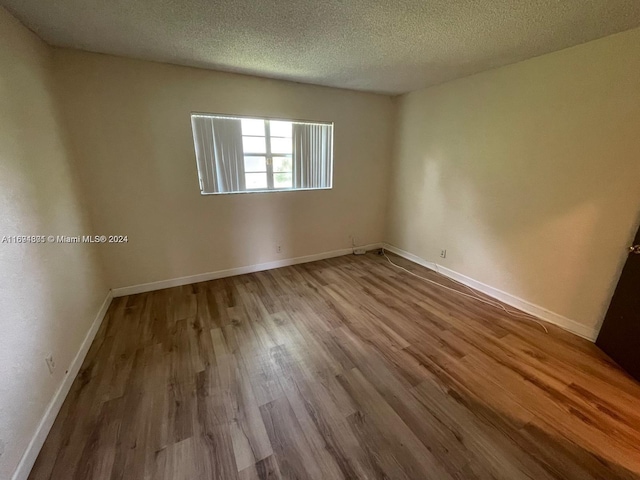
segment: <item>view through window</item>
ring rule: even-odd
[[[333,124],[264,118],[235,117],[226,115],[202,114],[192,114],[192,127],[201,193],[207,194],[286,190],[328,189],[332,187],[333,161]]]

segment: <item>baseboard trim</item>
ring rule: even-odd
[[[217,279],[289,266],[298,264],[311,262],[345,255],[353,253],[353,247],[321,253],[258,264],[182,277],[112,289],[113,297],[119,297],[169,288]],[[384,243],[375,243],[357,247],[371,250],[381,248]]]
[[[110,290],[100,308],[76,355],[70,365],[67,372],[49,404],[35,432],[12,477],[12,480],[26,480],[28,477],[40,451],[79,371],[105,316],[113,297],[111,290]]]
[[[593,342],[596,340],[599,330],[588,327],[580,323],[513,295],[478,281],[441,265],[423,259],[411,253],[389,244],[384,244],[385,249],[415,263],[435,271],[477,290],[515,308],[533,315],[542,320],[560,327],[570,332]]]

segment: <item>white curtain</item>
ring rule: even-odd
[[[244,170],[241,121],[236,119],[192,115],[192,123],[195,148],[202,193],[224,193],[244,190]]]
[[[331,188],[332,168],[332,125],[293,123],[293,188]]]

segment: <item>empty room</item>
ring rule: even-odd
[[[268,0],[79,1],[0,0],[0,480],[253,480],[257,479],[542,480],[640,480],[640,2],[633,0],[398,0]]]

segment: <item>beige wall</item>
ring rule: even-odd
[[[78,158],[83,183],[90,188],[92,217],[101,234],[128,234],[128,244],[108,246],[101,250],[111,287],[121,287],[335,250],[352,246],[348,236],[354,235],[360,245],[382,241],[392,128],[392,102],[389,97],[127,59],[68,50],[56,50],[57,80]],[[191,111],[266,116],[335,122],[334,190],[318,191],[200,196],[190,120]],[[276,243],[282,244],[282,253],[276,254]]]
[[[590,329],[599,327],[640,217],[640,28],[569,49],[402,96],[399,105],[391,199],[389,206],[388,240],[398,247],[576,321]],[[449,251],[446,259],[438,258],[441,248]]]
[[[92,248],[80,245],[34,245],[0,243],[0,453],[0,478],[7,479],[11,477],[74,356],[77,352],[108,291]],[[90,228],[82,208],[83,202],[77,189],[64,135],[51,91],[51,50],[4,10],[0,8],[0,147],[0,237],[14,235],[74,235],[88,232]],[[49,375],[44,358],[53,353],[57,366],[55,374]]]

